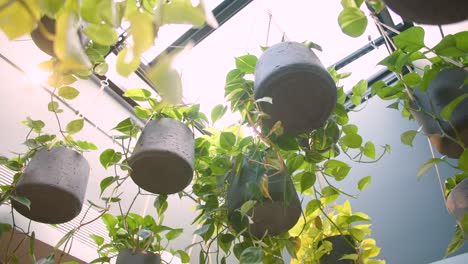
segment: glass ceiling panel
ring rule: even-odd
[[[310,40],[320,45],[324,51],[314,51],[326,67],[331,66],[340,60],[368,43],[369,38],[373,40],[380,36],[375,25],[370,21],[366,31],[360,38],[352,38],[343,34],[337,22],[337,18],[342,9],[339,1],[321,1],[319,5],[317,1],[303,0],[291,1],[269,0],[256,0],[251,3],[193,49],[182,61],[178,66],[182,72],[184,91],[184,102],[189,103],[200,103],[202,111],[209,115],[212,108],[217,104],[225,104],[224,93],[224,84],[226,74],[235,67],[234,58],[248,53],[257,55],[261,54],[260,46],[272,45],[281,41],[283,37],[287,40],[298,41]],[[339,72],[354,71],[353,77],[346,81],[347,86],[351,86],[360,79],[366,79],[380,69],[376,65],[385,55],[386,49],[382,46],[378,52],[374,51]],[[217,127],[234,124],[238,119],[235,115],[227,115],[225,119],[218,123]],[[270,17],[272,13],[272,18],[269,31],[268,32]],[[344,87],[348,90],[353,87]]]

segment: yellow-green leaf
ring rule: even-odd
[[[39,8],[37,0],[23,0],[24,5],[18,1],[1,1],[2,9],[0,13],[0,28],[10,40],[14,39],[29,33],[36,27],[36,23],[39,19]]]
[[[84,124],[84,120],[82,119],[77,119],[70,122],[66,125],[66,132],[70,134],[74,134],[78,132],[83,128]]]
[[[345,7],[339,15],[338,22],[343,32],[348,35],[352,37],[357,37],[362,35],[365,31],[368,23],[367,18],[363,11],[356,7]]]
[[[131,74],[137,70],[140,64],[140,57],[138,56],[133,56],[132,58],[128,58],[127,55],[129,50],[128,48],[124,48],[124,49],[120,51],[117,57],[116,66],[116,71],[122,76],[127,77]]]
[[[269,180],[268,176],[265,175],[261,177],[260,183],[260,189],[264,197],[269,199],[272,200],[272,198],[269,192]]]
[[[74,99],[79,95],[79,91],[76,89],[70,86],[62,86],[64,87],[60,87],[58,91],[58,95],[64,98],[65,99],[70,100]]]
[[[201,27],[206,23],[213,28],[218,27],[218,24],[211,11],[207,9],[205,4],[203,0],[199,1],[198,5],[195,6],[192,4],[193,0],[173,0],[171,1],[160,1],[157,9],[156,18],[157,23],[161,26],[167,24],[190,24],[196,27]]]
[[[84,29],[84,33],[91,39],[97,43],[101,45],[108,46],[114,45],[118,40],[118,36],[116,32],[110,25],[106,24],[92,24],[90,25]]]

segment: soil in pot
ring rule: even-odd
[[[458,133],[462,142],[466,145],[468,144],[468,98],[466,98],[454,109],[449,123],[443,120],[440,115],[443,108],[458,97],[468,93],[468,85],[463,83],[468,76],[468,71],[461,69],[455,68],[442,70],[433,80],[428,87],[426,93],[422,93],[419,89],[415,90],[414,95],[419,105],[411,104],[411,112],[414,117],[423,128],[423,130],[429,137],[431,142],[440,153],[451,158],[459,158],[463,151],[463,147],[446,137],[442,137],[441,127],[446,134],[455,138],[456,135],[450,123],[451,123]],[[435,113],[437,120],[429,114]],[[434,109],[432,111],[431,102]]]
[[[53,39],[55,36],[56,30],[55,26],[56,20],[48,17],[44,15],[40,20],[42,27],[41,29],[39,22],[36,29],[31,32],[31,37],[36,46],[45,53],[55,58],[54,47],[54,43]],[[80,39],[82,46],[85,46],[89,40],[80,29],[77,33]]]
[[[354,239],[349,235],[344,236],[339,235],[335,236],[329,237],[323,239],[332,243],[332,250],[327,254],[322,256],[319,261],[320,264],[354,264],[354,260],[340,260],[344,255],[349,254],[356,254],[358,253],[354,245],[353,247]]]
[[[284,133],[291,135],[297,135],[302,133],[309,132],[323,125],[331,114],[335,107],[337,98],[337,90],[336,85],[332,78],[313,51],[301,43],[291,42],[282,42],[269,48],[262,54],[257,63],[255,70],[254,97],[257,99],[268,97],[272,98],[272,105],[268,102],[260,102],[260,108],[272,118],[263,120],[263,125],[268,129],[272,127],[277,121],[281,121],[284,129]]]
[[[446,206],[450,214],[456,219],[457,223],[461,226],[462,221],[465,214],[468,214],[468,179],[465,179],[461,182],[451,191],[446,200]],[[468,230],[464,230],[467,234]]]
[[[62,146],[58,146],[50,149],[44,148],[37,151],[25,169],[15,188],[15,194],[29,199],[31,203],[30,210],[25,206],[15,201],[12,202],[13,206],[17,212],[30,219],[39,222],[51,224],[57,224],[64,223],[73,219],[80,213],[85,195],[90,171],[89,165],[85,158],[77,152]]]
[[[266,198],[259,192],[260,180],[265,175],[272,175],[276,170],[265,170],[264,166],[254,162],[250,161],[246,158],[238,175],[233,174],[230,176],[226,202],[228,211],[228,217],[231,224],[235,230],[240,231],[247,227],[253,236],[260,238],[266,233],[269,235],[277,235],[287,231],[296,224],[301,214],[301,205],[296,191],[290,176],[285,172],[276,175],[269,178],[268,189],[272,199]],[[248,213],[252,218],[253,223],[249,223],[247,217],[242,217],[239,210],[243,204],[250,200],[257,200],[256,204]],[[248,236],[248,231],[243,234]]]
[[[464,0],[447,0],[443,1],[439,0],[384,0],[385,4],[393,11],[407,20],[422,24],[439,25],[448,24],[462,21],[468,19],[468,1]]]
[[[119,253],[116,260],[116,264],[160,264],[161,262],[161,258],[159,254],[157,254],[150,252],[133,251],[132,249],[127,249],[119,252]]]
[[[194,161],[194,136],[191,130],[184,124],[176,120],[168,118],[164,118],[150,121],[144,129],[137,142],[132,155],[129,159],[128,163],[132,170],[131,177],[136,184],[143,189],[149,192],[159,194],[171,194],[179,192],[189,185],[193,177]]]

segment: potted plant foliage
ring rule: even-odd
[[[222,130],[209,129],[210,134],[195,138],[195,178],[192,190],[198,205],[199,215],[195,221],[200,227],[195,233],[201,237],[206,244],[201,244],[200,259],[203,264],[212,250],[212,245],[216,243],[226,255],[220,257],[222,263],[232,251],[239,262],[263,263],[283,263],[282,252],[286,249],[294,259],[301,247],[298,236],[292,236],[288,229],[300,218],[300,204],[295,196],[299,191],[306,196],[315,196],[330,200],[338,198],[343,191],[331,185],[331,180],[342,181],[347,175],[352,167],[336,158],[340,153],[344,153],[352,159],[359,161],[366,157],[377,160],[375,147],[370,141],[364,144],[356,126],[348,123],[349,119],[344,105],[345,97],[342,87],[337,88],[337,100],[331,116],[318,128],[310,132],[293,136],[285,133],[281,122],[276,122],[269,130],[263,126],[263,117],[267,115],[259,105],[259,102],[269,102],[266,98],[255,99],[253,73],[257,60],[252,54],[236,58],[236,69],[229,72],[226,78],[225,95],[230,104],[231,111],[240,113],[241,120],[238,124]],[[263,206],[272,213],[282,211],[288,214],[276,213],[273,219],[256,219],[255,208],[260,209],[260,213]],[[360,103],[362,92],[368,85],[362,80],[353,90],[356,104]],[[212,111],[211,116],[213,122],[221,118],[228,108],[218,104]],[[317,175],[322,175],[328,185],[322,191],[315,188]],[[336,82],[347,76],[330,69],[329,76]],[[364,177],[360,183],[360,189],[369,183],[370,177]],[[253,131],[253,136],[245,136],[245,128]],[[310,202],[304,208],[313,206]],[[274,182],[276,176],[280,181]]]
[[[104,214],[102,218],[109,233],[109,237],[110,241],[97,235],[91,235],[92,239],[97,243],[99,258],[94,260],[92,263],[97,263],[110,262],[111,258],[116,257],[116,264],[126,264],[130,263],[139,264],[161,264],[161,254],[167,247],[170,241],[176,238],[183,232],[183,229],[174,229],[163,225],[161,220],[157,221],[150,215],[143,216],[133,213],[129,213],[115,217],[110,214]],[[181,250],[172,252],[180,255],[184,264],[190,260],[188,256],[184,251]]]
[[[290,233],[297,235],[301,242],[301,247],[297,255],[297,259],[292,260],[292,264],[300,263],[315,264],[313,263],[328,264],[348,263],[351,264],[357,263],[361,264],[370,263],[385,263],[385,261],[374,259],[380,252],[380,248],[377,247],[375,240],[367,237],[371,234],[370,227],[370,219],[366,214],[360,213],[352,213],[351,207],[348,200],[340,205],[334,205],[332,211],[325,207],[324,200],[314,200],[315,208],[311,207],[305,220],[301,221]],[[366,224],[358,224],[363,221]],[[304,221],[306,222],[304,227]]]
[[[314,52],[304,44],[295,42],[282,42],[268,48],[259,58],[255,68],[254,96],[263,112],[267,114],[262,120],[263,124],[270,130],[276,122],[281,121],[285,134],[297,135],[303,133],[309,132],[323,125],[333,111],[336,103],[337,91],[335,83]],[[263,98],[269,98],[269,100],[258,100]],[[238,64],[243,62],[239,59]]]
[[[385,100],[396,100],[389,107],[402,110],[402,115],[406,117],[414,117],[422,126],[422,130],[429,138],[431,142],[440,153],[446,155],[439,158],[433,157],[425,162],[418,171],[418,177],[424,175],[433,165],[443,162],[448,163],[459,171],[452,177],[448,179],[448,185],[450,190],[455,187],[457,183],[461,182],[458,175],[466,175],[468,161],[467,138],[466,132],[468,99],[466,80],[468,75],[465,68],[468,51],[468,47],[465,42],[468,32],[462,32],[445,36],[438,44],[431,48],[426,46],[424,42],[424,30],[420,27],[412,27],[392,39],[386,39],[396,45],[397,49],[379,63],[386,66],[399,77],[398,82],[391,86],[382,81],[375,83],[372,88],[372,93]],[[403,143],[411,146],[418,131],[409,129],[400,136]],[[447,251],[448,255],[458,248],[452,245],[463,243],[463,237],[457,232]],[[456,159],[456,166],[447,160],[445,156]],[[421,61],[430,63],[422,69],[420,67]],[[422,73],[413,72],[411,68],[420,69]],[[411,69],[408,73],[404,74],[404,69]],[[453,207],[452,202],[448,202],[448,206]]]

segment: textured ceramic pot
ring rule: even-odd
[[[335,107],[337,98],[337,90],[336,85],[332,78],[313,51],[301,43],[291,42],[282,42],[267,49],[260,57],[255,68],[254,97],[257,99],[268,97],[272,98],[272,104],[265,102],[260,103],[261,110],[271,116],[271,119],[264,119],[263,123],[267,128],[271,128],[277,121],[281,121],[284,129],[284,133],[291,135],[295,135],[311,131],[321,126],[328,119]]]
[[[446,155],[451,158],[459,158],[463,151],[463,148],[446,137],[441,137],[441,127],[450,137],[455,137],[454,131],[448,122],[444,121],[440,115],[443,108],[455,99],[460,96],[468,93],[468,85],[463,83],[468,76],[468,71],[461,69],[455,68],[442,70],[433,80],[428,87],[426,93],[422,93],[419,89],[415,90],[414,95],[420,106],[413,104],[411,112],[419,124],[423,126],[423,130],[429,137],[431,142],[434,146],[441,154]],[[453,111],[450,121],[466,146],[468,143],[468,98],[465,98]],[[437,116],[436,120],[428,113],[433,113]],[[432,111],[431,101],[434,108]]]
[[[31,32],[31,37],[36,46],[45,53],[55,58],[54,45],[54,41],[50,39],[47,35],[54,36],[56,32],[55,29],[55,25],[56,21],[44,15],[40,20],[41,24],[45,27],[42,28],[49,33],[45,34],[38,27]],[[89,38],[83,34],[81,30],[78,30],[77,33],[79,37],[81,43],[83,47],[89,42]]]
[[[468,179],[465,179],[461,182],[451,191],[446,200],[446,206],[450,214],[456,219],[457,223],[461,226],[462,221],[465,214],[468,214]],[[468,232],[468,230],[465,230],[465,233]]]
[[[15,188],[16,195],[28,198],[31,202],[30,209],[19,203],[12,201],[14,209],[24,216],[34,221],[51,224],[57,224],[64,223],[71,220],[77,216],[81,211],[89,176],[90,168],[88,163],[84,157],[77,152],[62,146],[58,146],[50,149],[44,148],[37,151],[25,169]]]
[[[332,250],[327,254],[322,256],[319,261],[320,264],[354,264],[354,260],[340,260],[344,255],[349,254],[357,254],[357,249],[353,246],[354,240],[351,236],[348,235],[344,236],[338,235],[336,236],[328,237],[323,239],[332,243]]]
[[[127,250],[120,251],[118,255],[116,260],[116,264],[160,264],[161,262],[161,258],[159,254],[157,254],[150,252],[144,252],[138,251],[134,252],[130,249],[125,249]]]
[[[393,11],[407,20],[422,24],[439,25],[448,24],[462,21],[468,19],[468,1],[464,0],[443,0],[445,1],[437,0],[384,0],[385,4]]]
[[[136,184],[143,189],[152,193],[161,194],[171,194],[179,192],[189,185],[193,177],[194,161],[194,136],[191,130],[184,124],[174,119],[165,118],[150,121],[144,129],[137,142],[132,155],[129,159],[128,163],[132,170],[131,177]]]
[[[270,175],[274,173],[274,170],[266,171],[262,165],[245,159],[242,168],[238,175],[233,174],[230,176],[226,202],[228,211],[228,217],[231,224],[238,232],[247,227],[253,236],[260,238],[266,233],[269,235],[277,235],[287,231],[296,224],[301,214],[301,205],[296,190],[290,177],[286,172],[273,176],[269,178],[268,188],[272,199],[264,198],[261,194],[252,192],[252,186],[256,186],[259,188],[261,178],[265,175]],[[239,210],[243,204],[250,200],[258,201],[248,214],[252,216],[253,223],[249,224],[247,218],[241,216]]]

